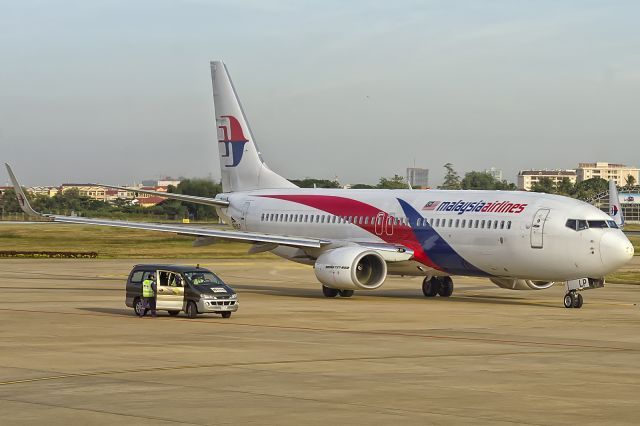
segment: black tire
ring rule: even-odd
[[[440,284],[440,288],[438,290],[438,294],[442,297],[449,297],[452,295],[454,287],[453,282],[451,278],[447,276],[448,277],[443,277],[443,278]]]
[[[354,290],[339,290],[339,294],[341,298],[342,297],[348,298],[353,296],[354,292]]]
[[[221,314],[222,318],[230,318],[231,316],[231,312],[222,312]]]
[[[176,316],[178,315],[180,311],[174,310],[170,310],[172,311],[168,311],[169,315],[172,316]]]
[[[575,296],[573,303],[573,308],[581,308],[583,304],[583,298],[581,294],[579,293],[578,292]]]
[[[437,277],[434,277],[430,279],[424,278],[422,286],[422,290],[425,297],[435,297],[438,293],[440,286],[440,282]]]
[[[332,288],[322,285],[322,290],[324,297],[331,298],[333,298],[337,296],[340,290]]]
[[[134,307],[133,305],[134,312],[137,316],[141,316],[145,309],[144,304],[141,298],[137,297],[136,297],[133,302]]]
[[[192,301],[191,301],[189,302],[188,302],[186,310],[187,316],[192,319],[197,317],[198,313],[196,304]]]
[[[564,304],[565,308],[570,308],[572,307],[574,302],[574,298],[572,293],[566,293],[564,297]]]

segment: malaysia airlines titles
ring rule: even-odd
[[[475,213],[479,212],[486,213],[502,213],[519,214],[523,212],[528,204],[514,203],[508,201],[486,202],[482,200],[477,202],[469,202],[462,200],[456,201],[429,201],[421,210],[436,211],[457,212],[457,214],[461,215],[465,213]]]

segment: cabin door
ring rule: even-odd
[[[543,244],[544,226],[548,215],[550,211],[549,209],[539,209],[534,216],[531,228],[530,236],[532,248],[543,248]]]

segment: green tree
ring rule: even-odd
[[[379,183],[376,187],[380,189],[407,189],[408,187],[403,177],[396,174],[391,178],[381,177]]]
[[[573,193],[571,195],[575,198],[584,199],[588,199],[599,194],[603,192],[608,191],[608,182],[604,179],[597,177],[586,180],[580,182],[575,185]]]
[[[174,188],[169,186],[168,190],[180,194],[191,195],[210,198],[214,198],[219,193],[223,191],[220,184],[207,179],[184,179]],[[168,200],[161,203],[166,214],[175,217],[180,215],[183,210],[178,207],[180,204],[186,208],[188,213],[189,217],[197,219],[208,219],[217,218],[217,214],[214,207],[205,205],[185,202],[171,202]]]
[[[365,184],[358,183],[360,184],[355,184],[351,186],[351,189],[372,189],[376,186]]]
[[[300,187],[305,188],[340,188],[341,186],[338,181],[333,180],[308,178],[298,180],[289,180],[293,183]]]
[[[633,175],[629,175],[625,178],[627,190],[628,189],[631,189],[636,184],[636,180],[634,176]]]
[[[461,180],[460,185],[462,189],[479,189],[492,190],[496,188],[497,180],[491,175],[484,172],[472,171],[465,174],[465,177]]]
[[[461,185],[460,184],[460,177],[454,169],[452,163],[447,163],[443,166],[446,170],[444,181],[442,185],[437,188],[441,189],[460,189]]]
[[[542,177],[535,183],[531,186],[531,191],[535,192],[548,193],[555,193],[556,190],[555,185],[552,179],[548,177]]]
[[[504,180],[500,181],[496,181],[494,189],[498,190],[511,191],[515,191],[518,189],[516,184],[505,181],[507,180]]]
[[[556,193],[564,195],[570,195],[574,192],[575,188],[574,184],[571,181],[568,177],[563,177],[561,181],[556,185]]]

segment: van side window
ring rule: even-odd
[[[131,281],[133,283],[138,283],[142,282],[144,271],[136,271],[132,274]]]

